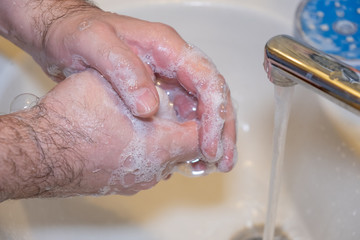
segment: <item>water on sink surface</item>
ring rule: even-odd
[[[263,238],[263,234],[265,230],[264,226],[262,225],[256,225],[250,228],[246,228],[243,230],[242,230],[233,237],[232,236],[231,240],[262,240]],[[280,227],[276,227],[274,230],[274,240],[289,240],[288,236],[286,235]]]

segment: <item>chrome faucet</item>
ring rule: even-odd
[[[297,83],[305,86],[311,89],[344,107],[349,110],[354,112],[360,115],[360,71],[352,67],[345,64],[331,56],[302,43],[289,36],[281,35],[272,38],[266,43],[265,50],[264,67],[271,82],[277,85],[285,87],[293,85]]]

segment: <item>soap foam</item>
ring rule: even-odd
[[[72,75],[73,74],[86,70],[86,69],[88,65],[84,58],[81,56],[74,54],[71,58],[71,65],[69,66],[68,67],[64,60],[61,61],[60,64],[52,64],[47,66],[46,70],[49,76],[56,78],[53,80],[59,81],[64,79]]]
[[[116,80],[111,82],[115,88],[127,104],[130,109],[136,109],[136,99],[129,94],[129,90],[135,90],[138,88],[137,83],[137,76],[134,67],[124,58],[110,51],[108,54],[108,58],[111,63],[116,69],[110,69],[105,72],[111,79]]]
[[[223,154],[223,148],[221,138],[222,131],[225,121],[222,116],[225,115],[227,86],[225,82],[210,58],[203,53],[200,49],[190,45],[184,48],[182,57],[179,63],[179,68],[182,68],[183,71],[187,71],[187,74],[192,77],[192,81],[198,93],[198,98],[205,104],[212,107],[210,108],[206,108],[201,117],[201,123],[207,128],[202,130],[204,135],[202,145],[206,147],[211,146],[216,138],[218,142],[216,154],[214,158],[207,156],[206,161],[211,162],[215,162],[219,160]]]
[[[114,186],[120,183],[124,188],[134,188],[138,190],[150,187],[154,183],[158,182],[162,179],[168,176],[168,172],[164,171],[168,166],[167,160],[179,155],[180,152],[185,150],[174,146],[170,146],[169,149],[164,149],[158,142],[156,138],[151,141],[150,137],[159,137],[161,140],[161,136],[157,136],[153,127],[159,119],[161,117],[162,128],[174,129],[177,125],[171,122],[167,126],[167,119],[174,121],[176,117],[171,107],[169,107],[167,97],[163,90],[158,89],[159,94],[162,98],[159,113],[149,121],[143,121],[133,116],[129,110],[124,110],[125,114],[131,121],[134,133],[131,140],[119,157],[119,167],[112,174],[108,183],[110,186]]]
[[[179,72],[185,73],[186,77],[191,78],[191,84],[187,83],[181,83],[181,79],[178,79],[183,88],[203,103],[202,108],[206,110],[202,115],[200,121],[203,136],[201,145],[205,148],[209,148],[214,142],[215,139],[218,143],[215,157],[206,156],[206,162],[215,162],[219,160],[223,154],[223,147],[221,141],[222,130],[225,122],[224,117],[226,113],[227,98],[228,88],[223,78],[210,58],[198,48],[190,44],[186,44],[176,60],[164,63],[162,56],[160,60],[155,58],[152,53],[145,52],[139,48],[139,55],[142,60],[152,68],[154,72],[164,78],[177,79]],[[161,54],[170,59],[173,54],[172,50],[162,47],[158,47],[156,54],[161,55]]]
[[[216,68],[212,61],[199,49],[191,45],[186,45],[181,52],[176,60],[172,61],[160,61],[167,57],[171,59],[172,49],[158,48],[155,57],[153,52],[138,48],[137,53],[143,63],[149,66],[154,73],[165,79],[177,79],[179,72],[185,73],[185,75],[191,79],[191,86],[180,82],[182,90],[193,97],[196,104],[191,107],[192,112],[200,111],[195,98],[201,100],[202,104],[201,108],[202,112],[201,117],[188,111],[190,115],[196,117],[202,132],[202,140],[201,147],[207,149],[213,145],[215,140],[217,144],[215,157],[210,157],[205,154],[205,162],[213,164],[219,161],[223,157],[225,147],[232,143],[223,143],[222,138],[222,132],[226,119],[227,99],[229,90],[223,78]],[[145,137],[150,130],[135,118],[129,117],[132,121],[136,134],[124,152],[129,154],[120,156],[121,159],[132,156],[136,159],[136,173],[134,180],[134,185],[141,182],[158,181],[164,177],[164,173],[160,173],[167,167],[155,157],[155,152],[161,150],[156,147],[150,155],[146,153],[146,144],[139,136]],[[160,109],[157,117],[164,119],[174,120],[174,112],[167,114],[174,107],[172,96],[181,93],[174,91],[159,92],[160,100]],[[129,78],[131,86],[135,87],[136,82],[134,78],[135,74],[131,67],[124,64],[121,68],[121,72],[108,73],[111,77],[125,79]],[[120,165],[118,170],[114,172],[110,184],[120,181],[122,184],[129,185],[129,181],[124,180],[127,173]],[[134,99],[133,102],[127,103],[131,108],[136,103]],[[125,91],[124,86],[117,86],[121,91]],[[112,61],[118,61],[117,57],[111,56]],[[178,121],[183,121],[188,119],[181,119],[175,114]],[[158,57],[160,51],[166,57]]]

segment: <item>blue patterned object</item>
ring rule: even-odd
[[[355,67],[360,69],[360,0],[309,0],[303,2],[299,7],[296,18],[296,30],[295,35],[307,43],[320,50],[338,57],[342,60]]]

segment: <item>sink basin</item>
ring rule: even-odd
[[[264,45],[268,39],[277,34],[291,34],[293,14],[299,1],[275,0],[212,1],[144,0],[121,1],[99,0],[98,5],[108,10],[148,20],[164,22],[172,26],[189,42],[198,46],[212,58],[219,70],[228,81],[237,110],[238,126],[238,147],[239,157],[237,166],[228,174],[215,173],[202,178],[188,178],[175,173],[172,178],[134,196],[81,197],[62,199],[36,199],[4,202],[0,204],[0,239],[53,240],[103,239],[150,240],[203,239],[235,239],[242,230],[264,223],[265,218],[272,149],[273,105],[273,85],[268,81],[262,66]],[[319,240],[360,239],[360,152],[346,141],[315,94],[297,85],[293,101],[292,114],[290,118],[284,168],[283,187],[281,191],[277,222],[289,239]],[[0,38],[0,112],[8,113],[11,100],[20,93],[28,92],[41,96],[55,85],[27,55]]]

